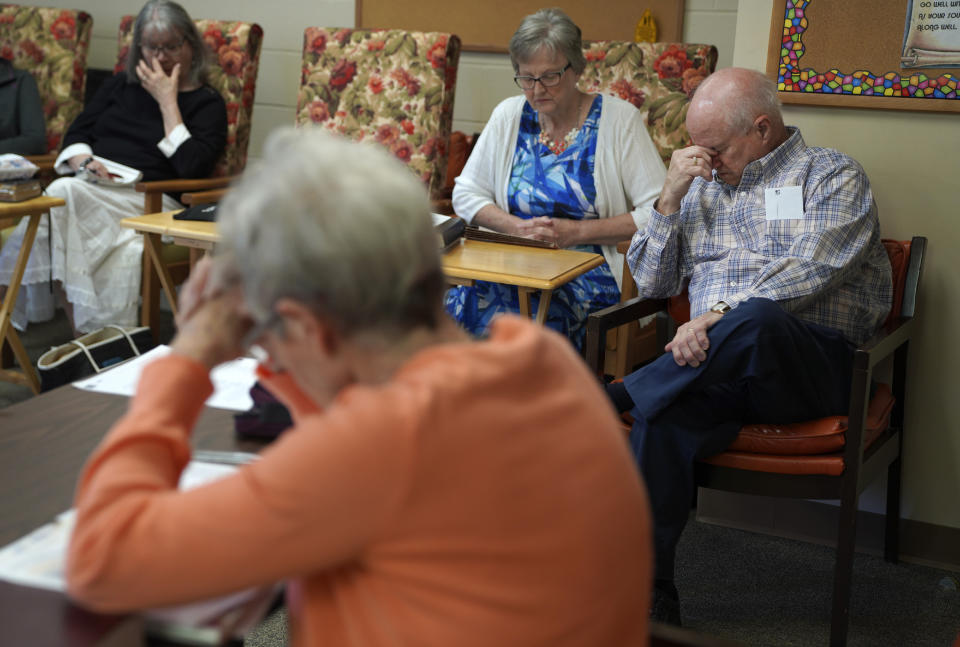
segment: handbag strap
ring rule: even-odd
[[[73,340],[70,344],[77,346],[86,356],[90,364],[96,373],[98,373],[102,371],[98,364],[94,359],[87,346],[83,343],[77,340]]]
[[[139,356],[141,354],[134,341],[127,331],[123,327],[116,325],[112,324],[108,324],[103,327],[108,328],[116,330],[120,332],[127,340],[135,356]]]

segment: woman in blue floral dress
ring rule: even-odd
[[[504,100],[494,111],[454,188],[453,202],[456,213],[469,222],[496,230],[552,242],[563,248],[602,253],[607,262],[554,291],[546,324],[569,337],[578,348],[582,346],[587,313],[618,302],[623,262],[615,243],[630,238],[639,226],[644,225],[664,179],[665,169],[637,108],[615,97],[585,94],[576,85],[585,66],[579,29],[561,10],[546,9],[525,18],[509,44],[517,84],[525,94]],[[445,307],[468,331],[482,336],[496,313],[520,311],[516,287],[478,281],[473,287],[453,287],[446,296]]]

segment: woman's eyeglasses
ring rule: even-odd
[[[571,67],[571,63],[568,62],[559,72],[549,72],[538,77],[528,76],[514,76],[515,83],[523,90],[532,90],[537,82],[540,82],[543,87],[553,87],[559,84],[565,71]]]
[[[158,56],[162,53],[171,56],[177,53],[181,49],[187,39],[183,38],[178,43],[174,44],[149,45],[145,44],[142,45],[142,51]]]

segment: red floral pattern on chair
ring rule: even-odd
[[[90,15],[81,11],[2,4],[0,8],[0,56],[11,60],[16,68],[29,71],[35,79],[43,105],[46,127],[48,152],[56,152],[66,129],[83,108],[87,56],[93,21]]]
[[[304,31],[303,61],[296,120],[297,125],[314,124],[358,140],[373,140],[386,147],[409,166],[424,182],[433,199],[441,195],[444,185],[460,46],[460,39],[453,34],[396,30],[331,29],[311,27]]]
[[[593,41],[584,47],[587,65],[580,79],[580,89],[589,92],[599,92],[616,96],[631,102],[643,112],[650,134],[664,161],[668,162],[673,151],[689,145],[689,138],[684,123],[690,96],[702,80],[715,70],[718,54],[715,46],[700,44],[670,43],[639,43],[616,41]]]
[[[211,53],[208,83],[221,93],[226,104],[227,114],[227,141],[225,150],[214,171],[213,176],[225,176],[240,173],[246,164],[259,59],[263,33],[261,27],[255,23],[200,19],[195,22]],[[115,73],[125,69],[134,23],[134,16],[123,16],[119,30],[119,49]]]

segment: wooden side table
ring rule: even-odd
[[[65,205],[65,201],[60,198],[41,196],[21,202],[0,202],[0,227],[6,227],[16,223],[19,218],[25,217],[29,219],[12,276],[0,308],[0,347],[8,343],[21,369],[0,369],[0,379],[29,386],[35,393],[39,393],[40,385],[37,374],[12,324],[12,313],[39,225],[41,217],[52,208]]]

